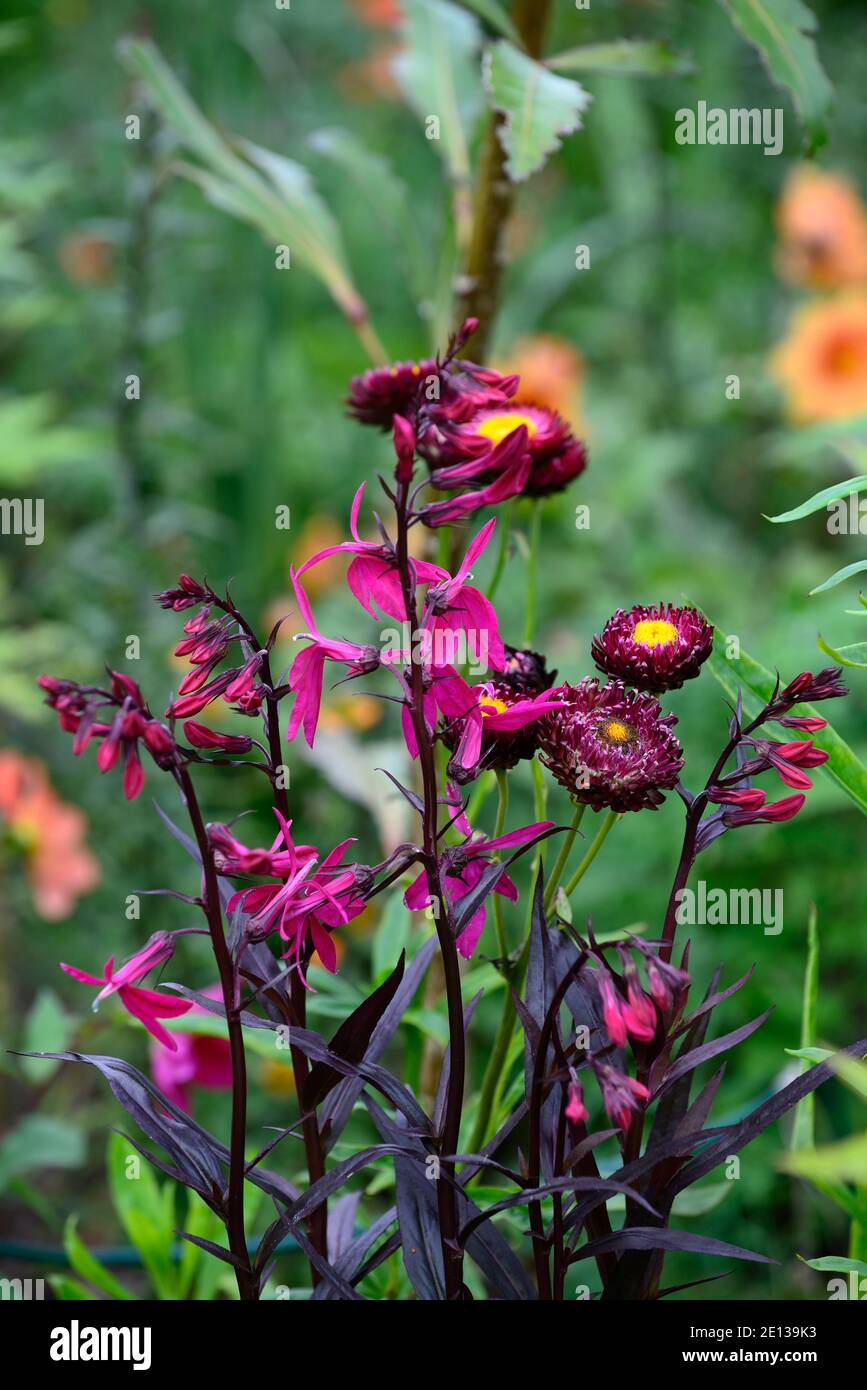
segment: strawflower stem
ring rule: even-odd
[[[582,860],[563,890],[568,898],[570,896],[594,860],[611,830],[622,817],[622,813],[609,810],[595,837]]]
[[[523,646],[528,649],[534,641],[537,615],[537,574],[538,554],[541,526],[541,503],[535,499],[531,504],[531,511],[528,544],[528,554],[526,580],[526,601]]]
[[[493,602],[507,561],[511,528],[511,521],[514,499],[509,499],[502,507],[500,511],[499,528],[500,526],[499,546],[494,570],[487,593],[488,600]]]
[[[493,838],[498,838],[504,833],[509,799],[508,779],[505,770],[499,769],[496,774],[498,793],[498,806]],[[499,955],[503,959],[507,958],[508,946],[505,930],[501,898],[495,891],[491,895]]]
[[[559,882],[567,863],[576,837],[586,810],[586,803],[578,803],[576,807],[570,827],[564,838],[546,889],[544,904],[546,912],[550,910],[554,900]]]

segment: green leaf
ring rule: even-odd
[[[74,1031],[75,1023],[54,991],[49,988],[42,988],[39,992],[27,1015],[24,1028],[24,1050],[38,1052],[60,1052],[65,1051]],[[35,1083],[46,1079],[62,1064],[29,1057],[21,1057],[20,1062],[22,1071],[30,1082]]]
[[[854,575],[867,569],[867,558],[848,565],[836,572],[823,583],[810,591],[810,596],[827,591]]]
[[[784,1156],[781,1160],[781,1167],[788,1171],[809,1179],[827,1182],[867,1182],[867,1132],[817,1149],[802,1149]]]
[[[372,982],[377,985],[392,971],[401,953],[408,945],[411,920],[411,916],[403,901],[403,893],[400,891],[391,895],[387,902],[373,939],[372,956]]]
[[[51,1168],[73,1169],[84,1163],[86,1149],[84,1137],[80,1129],[68,1122],[55,1117],[36,1113],[26,1116],[0,1142],[0,1191],[15,1175],[31,1173],[34,1169]]]
[[[589,71],[612,75],[635,76],[673,76],[694,71],[694,63],[687,56],[674,52],[664,40],[617,40],[612,42],[586,45],[565,51],[546,60],[546,66],[558,71],[575,72]]]
[[[470,177],[469,132],[482,104],[477,59],[482,37],[479,24],[473,15],[447,0],[403,0],[402,49],[392,62],[392,70],[408,104],[425,124],[432,116],[439,120],[439,138],[430,142],[438,149],[453,181],[465,183]]]
[[[757,48],[773,82],[789,91],[805,131],[808,145],[812,150],[824,143],[826,138],[825,123],[833,91],[819,59],[813,36],[817,28],[817,21],[811,10],[800,0],[720,0],[735,25],[747,40]]]
[[[513,21],[507,11],[503,9],[498,0],[461,0],[462,6],[474,12],[487,23],[489,27],[516,43],[520,43],[520,36]]]
[[[766,516],[765,519],[776,524],[797,521],[823,508],[830,502],[843,499],[867,487],[867,475],[861,475],[823,489],[792,510],[773,516]]]
[[[174,1240],[173,1185],[168,1183],[162,1189],[147,1162],[121,1134],[113,1133],[109,1138],[107,1157],[108,1179],[114,1207],[129,1238],[140,1254],[158,1297],[168,1299],[176,1298],[177,1280],[172,1250]]]
[[[322,280],[346,316],[354,323],[366,318],[366,307],[352,284],[338,227],[328,207],[316,190],[307,169],[295,162],[244,140],[233,144],[223,138],[190,98],[154,44],[145,40],[127,40],[121,45],[120,54],[127,68],[143,80],[157,109],[175,131],[183,147],[201,161],[201,165],[180,165],[180,172],[200,186],[206,197],[222,210],[259,228],[275,245],[287,244],[291,255]]]
[[[863,642],[845,645],[837,650],[828,644],[820,634],[817,638],[817,645],[820,650],[842,666],[857,669],[867,669],[867,661],[853,660],[854,656],[867,656],[867,643]]]
[[[802,1004],[800,1045],[803,1050],[815,1044],[819,987],[819,942],[816,906],[811,903],[807,926],[807,957],[804,980]],[[815,1093],[811,1092],[796,1106],[790,1147],[794,1150],[814,1145],[815,1136]],[[801,1070],[802,1074],[807,1070],[810,1064],[804,1060]]]
[[[499,134],[506,156],[505,170],[512,182],[522,182],[544,165],[549,155],[560,147],[563,137],[581,128],[581,116],[592,98],[578,83],[553,73],[504,40],[491,45],[482,67],[490,106],[506,118],[499,128]]]
[[[113,1299],[128,1301],[135,1298],[115,1277],[88,1249],[76,1232],[77,1217],[70,1216],[64,1229],[64,1247],[71,1266],[81,1277]]]
[[[57,1299],[61,1301],[94,1301],[92,1291],[88,1289],[77,1280],[65,1275],[52,1275],[49,1281]]]
[[[834,1055],[831,1050],[818,1047],[804,1047],[796,1049],[785,1049],[787,1054],[793,1057],[813,1064],[817,1064],[825,1061]]]
[[[773,692],[776,678],[742,649],[738,659],[728,657],[725,653],[725,636],[716,628],[713,649],[708,666],[734,704],[737,697],[738,687],[742,687],[754,697],[754,709],[767,702]],[[863,813],[867,814],[867,769],[848,745],[830,725],[810,736],[812,741],[829,755],[828,760],[820,770],[831,776]],[[798,711],[809,716],[820,712],[809,705],[801,704]]]
[[[811,1268],[820,1272],[834,1272],[843,1273],[852,1272],[867,1275],[867,1264],[861,1261],[839,1256],[825,1256],[810,1260],[805,1260],[799,1255],[798,1257],[803,1263]]]
[[[845,1054],[840,1054],[834,1059],[833,1066],[836,1074],[854,1091],[865,1101],[867,1101],[867,1064]]]

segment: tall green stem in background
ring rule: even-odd
[[[531,510],[528,541],[528,558],[527,562],[525,618],[523,637],[523,647],[530,648],[534,640],[537,614],[537,572],[541,525],[541,504],[537,499],[530,502]]]
[[[500,139],[500,129],[505,119],[500,113],[492,113],[483,141],[477,171],[472,223],[467,254],[464,262],[457,305],[457,324],[470,315],[479,319],[479,325],[471,341],[468,354],[475,360],[485,361],[487,355],[498,302],[503,258],[503,237],[513,205],[514,189],[505,172],[505,151]],[[515,26],[527,52],[533,58],[541,58],[544,35],[551,9],[551,0],[513,0],[512,15]]]

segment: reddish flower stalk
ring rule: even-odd
[[[438,845],[438,790],[434,746],[428,734],[425,717],[424,671],[420,660],[412,658],[410,664],[409,713],[418,750],[423,793],[423,864],[427,877],[444,971],[450,1042],[450,1065],[447,1096],[440,1143],[442,1153],[452,1155],[458,1152],[465,1079],[465,1044],[459,964],[452,916],[443,886]],[[458,1243],[458,1213],[454,1163],[442,1160],[443,1175],[436,1184],[446,1293],[448,1299],[460,1299],[463,1289],[462,1269],[463,1255]],[[398,479],[395,497],[397,532],[396,555],[405,608],[414,629],[419,627],[418,608],[408,546],[410,476]]]

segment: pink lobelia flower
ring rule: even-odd
[[[161,1017],[171,1018],[183,1015],[191,1008],[191,1002],[173,998],[155,991],[138,987],[134,982],[143,978],[153,967],[169,958],[175,947],[170,933],[156,933],[143,948],[131,957],[116,971],[114,954],[106,962],[102,977],[94,976],[61,962],[61,969],[79,981],[101,988],[93,1003],[94,1012],[101,1001],[113,993],[117,993],[123,1006],[144,1025],[148,1032],[171,1051],[177,1050],[177,1040],[158,1022]]]
[[[384,613],[400,621],[406,620],[407,616],[394,546],[385,533],[379,542],[362,540],[358,532],[358,516],[366,483],[362,483],[354,496],[349,524],[353,540],[326,547],[311,557],[296,571],[299,578],[305,571],[335,553],[348,553],[354,556],[347,570],[347,583],[354,596],[369,615],[379,620],[374,604]],[[436,564],[414,558],[412,563],[417,583],[436,583],[450,579],[448,572]]]
[[[563,700],[550,698],[552,691],[542,691],[532,696],[522,696],[495,680],[472,686],[460,716],[445,733],[444,742],[454,751],[448,767],[450,774],[460,785],[472,780],[483,770],[490,767],[511,766],[521,757],[532,757],[536,747],[536,739],[528,737],[520,741],[515,737],[546,715],[563,707]]]
[[[280,828],[278,839],[285,846],[282,854],[270,853],[270,871],[281,874],[281,882],[240,890],[228,901],[228,911],[240,906],[251,916],[246,929],[261,938],[275,930],[290,944],[286,956],[294,957],[301,972],[304,951],[310,941],[326,970],[334,974],[337,966],[336,950],[328,930],[346,924],[363,910],[365,901],[360,885],[367,871],[357,866],[343,866],[342,859],[353,839],[344,840],[324,858],[318,868],[316,853],[310,846],[295,846],[291,833],[291,824],[275,809]]]
[[[172,1039],[177,1045],[171,1050],[157,1043],[151,1044],[150,1055],[151,1073],[156,1084],[166,1097],[183,1110],[190,1111],[190,1087],[195,1086],[209,1089],[230,1090],[232,1083],[232,1070],[230,1049],[228,1039],[207,1035],[181,1033]],[[209,998],[222,1001],[222,989],[218,984],[200,991]],[[190,1013],[204,1015],[208,1011],[193,1002]]]
[[[596,1073],[602,1092],[603,1102],[610,1118],[625,1132],[629,1129],[633,1115],[650,1097],[650,1092],[644,1084],[620,1072],[608,1064],[598,1063],[595,1067]]]
[[[484,551],[496,526],[496,518],[491,518],[481,529],[469,545],[458,570],[453,577],[443,571],[440,581],[427,590],[423,627],[430,637],[435,664],[442,665],[454,662],[456,641],[462,633],[466,640],[468,656],[472,660],[496,671],[503,669],[506,660],[504,646],[499,630],[496,612],[488,599],[468,582],[471,577],[470,568]],[[452,648],[442,659],[438,659],[437,648],[444,643]]]
[[[450,904],[454,908],[475,886],[489,865],[489,858],[501,850],[525,844],[553,826],[554,822],[540,822],[528,825],[493,839],[474,833],[462,808],[452,824],[466,837],[461,845],[447,847],[443,853],[444,881]],[[457,950],[467,959],[471,958],[485,925],[486,909],[484,901],[476,910],[456,939]],[[404,894],[405,905],[412,910],[420,910],[430,905],[431,897],[426,870],[422,869]],[[517,901],[519,891],[505,869],[492,890],[512,901]],[[462,805],[455,787],[450,787],[450,804],[453,809]]]
[[[371,645],[365,646],[324,637],[317,629],[308,598],[294,570],[289,571],[302,616],[309,630],[296,636],[309,638],[311,644],[298,653],[293,663],[288,680],[289,688],[296,694],[288,725],[288,737],[291,741],[302,726],[308,746],[313,746],[321,702],[325,660],[346,664],[349,676],[355,676],[370,673],[388,660],[390,655]]]

